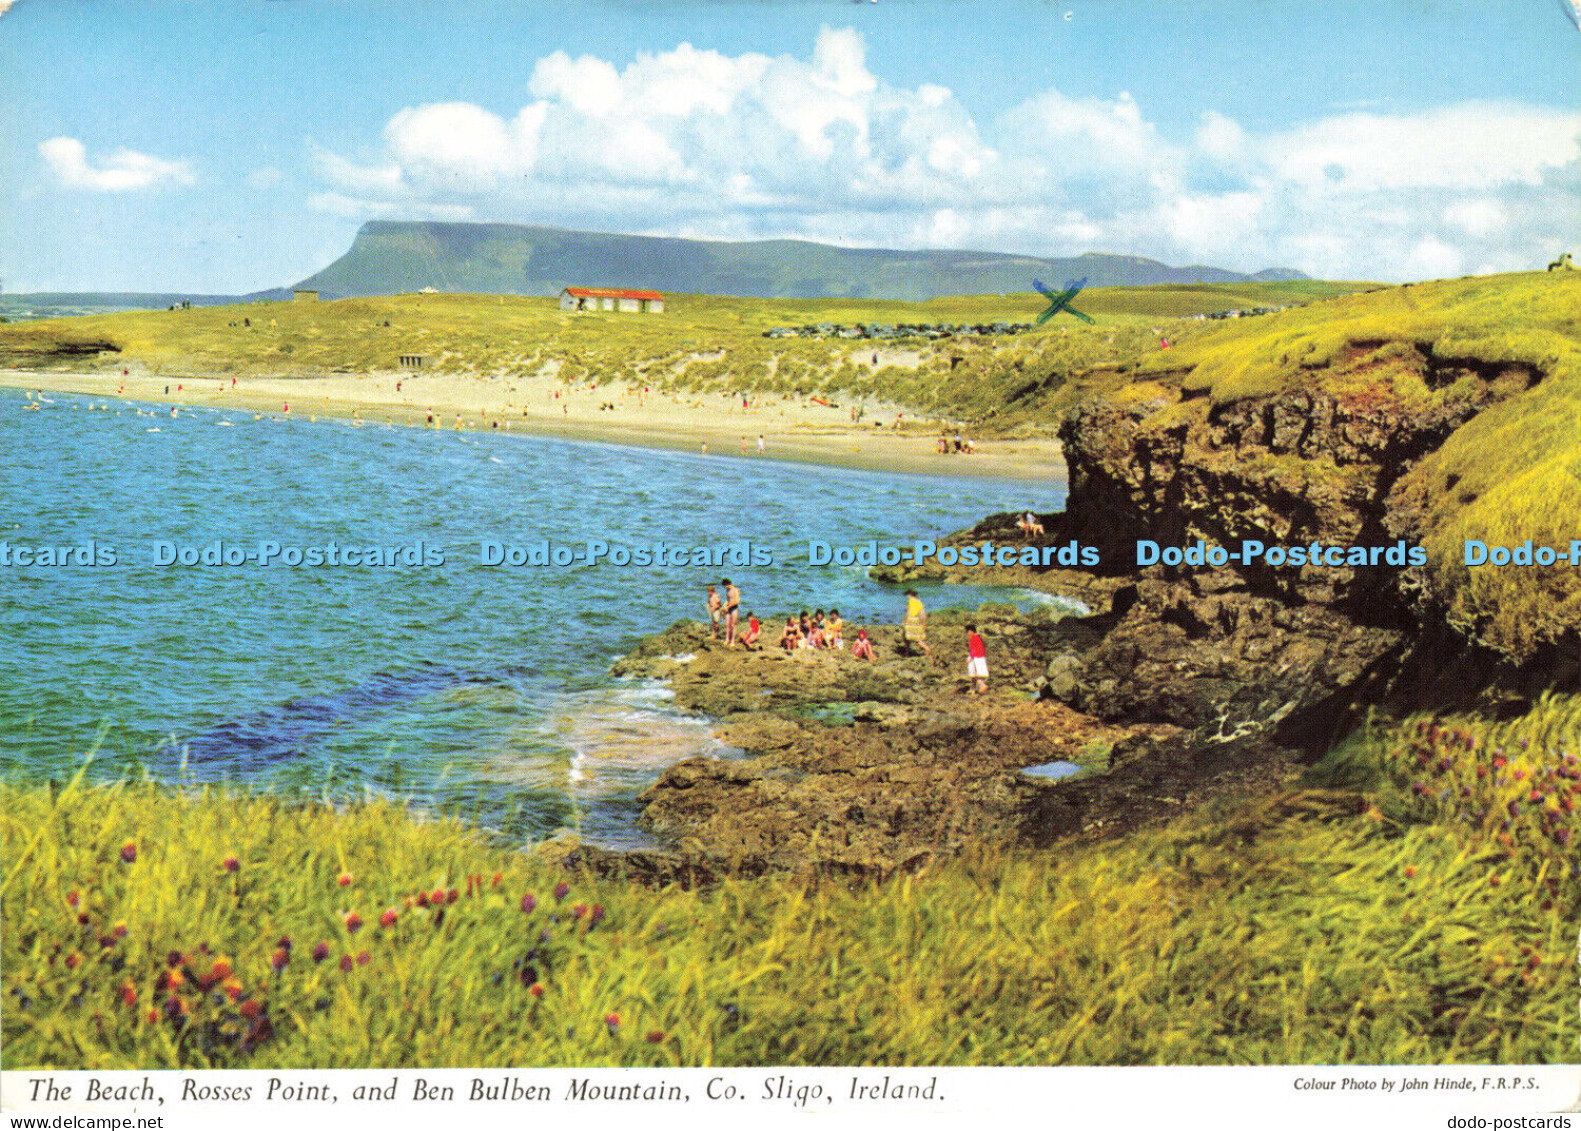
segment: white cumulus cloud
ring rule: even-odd
[[[344,215],[465,217],[716,238],[796,237],[862,245],[971,247],[1054,255],[1100,250],[1250,270],[1282,265],[1329,277],[1394,279],[1545,263],[1555,240],[1573,239],[1581,174],[1581,113],[1539,106],[1468,101],[1404,115],[1340,110],[1286,129],[1257,131],[1207,108],[1185,132],[1166,132],[1129,92],[1071,95],[1054,83],[994,117],[976,117],[940,82],[898,87],[875,73],[858,32],[825,27],[803,55],[727,54],[683,44],[617,65],[593,55],[550,54],[524,65],[525,105],[493,108],[460,101],[406,107],[390,117],[374,146],[354,159],[315,148],[312,158],[324,188],[312,206]]]
[[[184,161],[171,161],[124,148],[115,151],[95,162],[90,162],[83,142],[63,135],[39,143],[38,152],[59,182],[70,188],[96,192],[124,192],[145,189],[165,184],[190,185],[195,179],[189,165]]]

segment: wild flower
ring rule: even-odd
[[[134,841],[128,840],[123,845],[120,851],[120,858],[123,863],[127,864],[131,864],[135,862],[137,858],[137,847]]]
[[[315,962],[321,962],[329,957],[330,949],[326,943],[321,942],[315,946],[312,952],[312,957]]]
[[[363,924],[362,918],[357,911],[353,910],[346,913],[343,917],[343,923],[348,932],[355,932],[360,929]]]
[[[225,871],[229,873],[235,873],[239,871],[240,867],[240,861],[235,855],[229,855],[222,862],[222,866]]]
[[[520,905],[521,911],[525,913],[530,913],[536,908],[537,904],[536,898],[533,894],[529,893],[523,896]]]
[[[568,883],[562,881],[557,883],[553,891],[553,896],[557,902],[562,902],[569,893],[570,889]]]
[[[336,881],[339,887],[346,888],[353,882],[353,877],[351,873],[347,871],[343,871],[338,874]]]
[[[380,917],[380,927],[387,928],[394,926],[398,919],[398,913],[396,909],[392,907],[385,910]]]

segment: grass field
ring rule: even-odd
[[[174,374],[320,373],[395,370],[403,354],[425,356],[425,368],[441,372],[528,375],[549,367],[565,380],[621,380],[668,389],[868,396],[914,409],[979,420],[1007,410],[1006,395],[1025,382],[1024,373],[1056,367],[1062,372],[1129,358],[1155,338],[1154,326],[1199,313],[1310,301],[1352,291],[1358,284],[1307,282],[1096,289],[1083,292],[1077,306],[1099,320],[1092,330],[1064,317],[1015,338],[869,342],[828,339],[766,339],[767,328],[810,324],[1031,322],[1047,303],[1037,294],[963,296],[918,303],[847,300],[773,300],[671,295],[664,315],[561,314],[554,299],[501,296],[423,294],[317,303],[283,303],[127,313],[0,326],[0,365],[92,364],[98,348],[115,347],[100,360]],[[1034,414],[1011,411],[1017,422],[1032,422]]]
[[[423,822],[378,803],[341,812],[257,796],[171,792],[147,785],[0,788],[4,878],[4,1068],[781,1064],[1534,1063],[1577,1060],[1574,927],[1581,895],[1571,852],[1581,700],[1546,699],[1526,718],[1495,727],[1472,720],[1412,720],[1357,737],[1283,797],[1218,805],[1161,828],[1041,855],[988,849],[874,886],[785,878],[727,882],[701,893],[561,875],[450,821]],[[1523,807],[1506,828],[1507,797]]]

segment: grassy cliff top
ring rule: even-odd
[[[1463,278],[1351,294],[1261,318],[1231,320],[1170,350],[1154,350],[1140,360],[1139,374],[1184,374],[1183,391],[1208,394],[1218,404],[1309,386],[1314,374],[1350,379],[1360,370],[1365,385],[1401,375],[1399,366],[1388,364],[1403,354],[1395,343],[1411,344],[1439,364],[1505,365],[1526,364],[1548,370],[1574,368],[1581,345],[1581,275],[1532,273]]]
[[[1143,355],[1113,397],[1123,400],[1136,390],[1176,392],[1186,399],[1169,414],[1291,393],[1322,392],[1352,405],[1373,404],[1391,411],[1452,413],[1461,404],[1489,403],[1410,470],[1394,494],[1395,517],[1402,530],[1419,538],[1430,554],[1422,583],[1460,631],[1517,657],[1581,629],[1581,570],[1562,562],[1548,566],[1467,567],[1462,549],[1468,540],[1513,547],[1527,542],[1568,552],[1581,512],[1581,275],[1529,273],[1443,281],[1351,295],[1257,319],[1232,321]]]

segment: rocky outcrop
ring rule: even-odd
[[[948,542],[1097,547],[1102,561],[1090,567],[894,568],[874,573],[896,583],[916,577],[1034,586],[1079,600],[1089,615],[1033,618],[980,610],[998,686],[1032,692],[1032,697],[969,698],[960,665],[960,616],[935,617],[936,656],[896,658],[894,629],[874,628],[886,660],[856,665],[846,656],[746,657],[711,645],[700,627],[679,626],[638,650],[621,669],[669,679],[681,703],[719,717],[721,738],[747,752],[741,760],[693,760],[671,768],[647,794],[646,822],[675,839],[680,858],[728,872],[810,867],[880,874],[974,842],[1014,839],[1041,845],[1071,835],[1108,835],[1212,796],[1275,786],[1299,762],[1351,729],[1368,704],[1462,705],[1499,682],[1511,695],[1542,682],[1459,637],[1423,600],[1407,557],[1421,533],[1419,501],[1405,476],[1452,433],[1489,406],[1526,389],[1539,375],[1517,365],[1462,372],[1424,347],[1394,345],[1386,353],[1433,388],[1455,385],[1456,396],[1408,402],[1389,392],[1390,383],[1341,380],[1219,404],[1162,382],[1145,402],[1097,401],[1071,414],[1060,431],[1071,483],[1066,511],[1041,517],[1047,533],[1031,542],[1008,514],[993,516]],[[1379,548],[1377,560],[1293,564],[1241,553],[1247,540],[1284,548]],[[1137,543],[1236,550],[1238,558],[1149,565],[1138,561]],[[1023,767],[1057,760],[1079,761],[1086,772],[1059,782],[1028,777]],[[1347,374],[1365,373],[1377,343],[1357,343]]]
[[[1479,677],[1425,668],[1470,665],[1486,677],[1502,666],[1497,658],[1465,646],[1425,650],[1416,646],[1441,618],[1418,599],[1420,569],[1402,561],[1422,531],[1405,475],[1477,413],[1530,387],[1540,375],[1520,365],[1471,367],[1411,346],[1406,359],[1431,388],[1454,383],[1464,394],[1423,406],[1398,399],[1378,384],[1350,381],[1220,404],[1181,393],[1134,404],[1097,400],[1074,411],[1060,430],[1071,484],[1067,510],[1045,519],[1048,542],[1098,546],[1103,561],[1090,575],[1108,581],[1109,620],[1100,643],[1050,677],[1049,691],[1075,708],[1108,720],[1166,722],[1221,739],[1278,729],[1285,739],[1318,746],[1352,723],[1363,700],[1430,686],[1465,688]],[[1239,553],[1247,540],[1280,547],[1393,548],[1395,558],[1364,565],[1270,563],[1267,556],[1221,564],[1141,565],[1138,541],[1169,547],[1219,547]],[[968,541],[1009,527],[1009,516],[997,516],[963,537]],[[1343,363],[1364,368],[1374,343],[1359,343]],[[1061,569],[1049,575],[1062,593],[1079,589]],[[1393,349],[1390,364],[1401,365],[1402,349]]]
[[[1022,616],[1010,608],[985,607],[972,616],[988,642],[994,686],[1016,692],[974,697],[964,673],[963,613],[936,614],[929,626],[933,655],[898,655],[899,633],[893,626],[869,626],[879,657],[870,664],[841,651],[786,653],[724,649],[702,626],[683,623],[646,642],[616,665],[618,673],[666,679],[681,706],[706,711],[719,720],[717,737],[743,752],[740,758],[693,758],[668,769],[646,795],[643,823],[675,845],[669,862],[632,861],[639,871],[675,875],[810,869],[877,876],[974,843],[1017,840],[1051,784],[1019,772],[1029,766],[1065,760],[1103,772],[1113,750],[1145,747],[1175,733],[1175,728],[1114,726],[1095,721],[1047,697],[1034,696],[1052,655],[1072,655],[1096,642],[1091,626],[1082,620]]]

